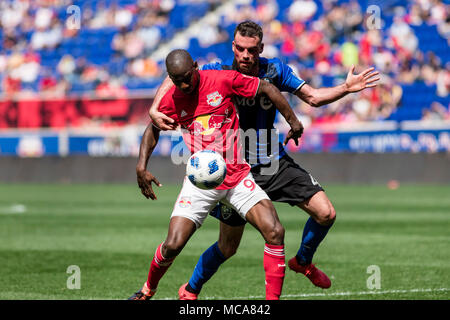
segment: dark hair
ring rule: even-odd
[[[234,32],[234,38],[239,31],[240,35],[248,37],[258,37],[262,42],[263,36],[263,32],[261,26],[256,23],[252,21],[247,20],[238,24]]]

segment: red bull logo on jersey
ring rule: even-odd
[[[213,133],[215,129],[220,129],[223,124],[231,122],[231,118],[227,117],[229,113],[227,108],[225,114],[210,114],[198,116],[187,128],[190,132],[196,135],[209,135]]]
[[[218,91],[216,91],[212,93],[207,95],[207,101],[208,105],[210,105],[214,107],[216,107],[220,105],[223,99],[223,98]]]

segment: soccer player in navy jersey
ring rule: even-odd
[[[239,125],[242,130],[255,129],[258,133],[258,140],[256,152],[246,143],[246,158],[252,165],[251,171],[257,184],[268,194],[272,201],[287,203],[300,208],[310,215],[304,227],[298,252],[288,263],[288,267],[295,272],[304,274],[314,285],[325,289],[331,287],[331,282],[327,275],[312,264],[314,254],[336,219],[336,212],[322,187],[312,176],[289,157],[280,142],[277,148],[271,145],[270,129],[272,129],[276,114],[275,108],[263,95],[252,99],[236,99],[239,113]],[[201,70],[213,69],[218,70],[236,70],[247,75],[256,76],[273,84],[282,91],[292,93],[313,107],[319,107],[333,102],[348,94],[376,86],[375,82],[379,80],[378,73],[372,67],[358,74],[354,74],[355,66],[350,67],[345,83],[331,88],[313,88],[297,76],[290,67],[278,59],[267,59],[260,56],[264,48],[262,27],[251,21],[244,21],[235,28],[233,45],[234,59],[228,63],[216,63],[204,65]],[[179,299],[195,300],[205,282],[218,270],[219,266],[237,251],[244,229],[245,221],[223,204],[219,204],[210,214],[221,220],[219,240],[206,250],[200,258],[188,283],[184,284],[179,291]],[[167,78],[158,90],[149,112],[154,124],[163,130],[173,129],[172,120],[157,110],[160,98],[173,84]],[[138,174],[141,188],[144,196],[150,182]],[[275,172],[268,170],[276,161]],[[261,138],[269,132],[269,137]],[[267,154],[268,149],[273,152]]]

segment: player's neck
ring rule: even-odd
[[[259,61],[258,64],[256,64],[254,68],[250,71],[248,75],[256,77],[258,77],[259,73]]]

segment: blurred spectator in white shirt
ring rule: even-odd
[[[317,6],[315,2],[311,0],[295,0],[290,6],[288,10],[288,16],[290,21],[292,22],[301,21],[305,21],[313,17],[317,10]]]

